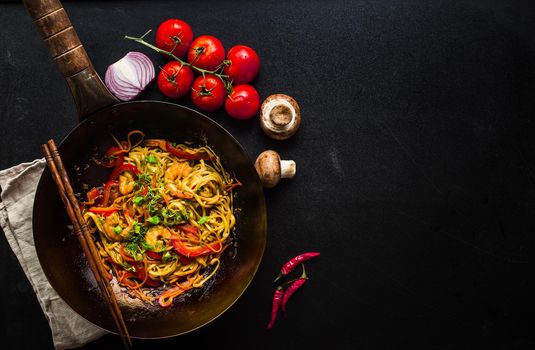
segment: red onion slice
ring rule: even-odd
[[[121,59],[108,67],[105,76],[105,83],[109,90],[118,98],[123,101],[129,101],[135,98],[148,86],[155,76],[154,66],[150,60],[145,54],[138,52],[129,52]]]

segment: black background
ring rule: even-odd
[[[269,216],[269,236],[263,261],[253,283],[233,307],[214,322],[188,335],[159,341],[135,340],[136,348],[171,347],[297,348],[325,346],[337,348],[374,349],[410,348],[417,349],[514,349],[535,348],[534,258],[535,168],[535,1],[527,1],[231,1],[196,1],[91,1],[65,2],[67,11],[98,72],[103,75],[107,66],[132,49],[147,53],[160,67],[165,60],[137,44],[122,39],[124,35],[140,35],[169,17],[184,18],[192,27],[195,35],[211,34],[220,38],[227,49],[240,42],[256,49],[262,60],[261,74],[254,83],[263,99],[274,92],[292,95],[302,107],[303,122],[298,134],[288,141],[276,142],[263,135],[256,119],[237,123],[222,111],[207,114],[232,133],[253,159],[268,147],[297,162],[297,177],[265,192]],[[49,138],[60,140],[76,125],[76,109],[65,83],[54,65],[21,3],[4,3],[0,5],[0,169],[40,157],[39,146]],[[4,348],[52,348],[50,330],[34,295],[5,238],[0,238],[0,337]],[[288,314],[270,331],[264,330],[269,317],[274,275],[289,257],[307,250],[319,250],[323,256],[307,264],[310,281],[288,306]],[[89,350],[121,345],[119,337],[108,335],[86,346]],[[166,100],[153,84],[141,98]],[[192,107],[187,97],[176,102]]]

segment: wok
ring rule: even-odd
[[[175,302],[174,306],[168,309],[127,306],[121,308],[131,337],[155,338],[179,335],[203,326],[220,315],[234,303],[245,290],[253,278],[261,261],[266,242],[267,218],[262,186],[252,162],[238,142],[225,130],[209,118],[193,110],[176,104],[154,101],[143,101],[120,103],[107,89],[95,71],[59,0],[24,0],[25,5],[59,69],[65,78],[76,102],[81,122],[60,144],[59,149],[76,192],[83,192],[84,185],[94,186],[102,184],[108,175],[106,170],[93,164],[91,158],[113,145],[112,135],[120,140],[125,139],[128,131],[135,129],[142,130],[148,138],[161,138],[179,142],[188,140],[198,144],[208,143],[220,155],[223,166],[244,184],[237,192],[234,206],[238,208],[236,225],[234,230],[235,246],[223,253],[220,270],[213,282]],[[35,246],[40,263],[49,282],[59,295],[73,310],[92,323],[110,332],[117,333],[112,319],[89,269],[77,239],[68,226],[68,220],[50,173],[46,168],[38,184],[33,211],[33,225]]]

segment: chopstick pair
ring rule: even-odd
[[[54,180],[58,188],[59,193],[73,226],[74,231],[77,236],[83,251],[89,263],[90,268],[93,274],[106,303],[114,320],[124,345],[127,350],[132,346],[132,342],[120,309],[117,303],[114,292],[107,278],[107,273],[103,265],[100,260],[98,252],[94,244],[81,212],[66,171],[54,141],[49,139],[48,143],[41,146],[48,166]]]

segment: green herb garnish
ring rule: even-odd
[[[157,163],[158,160],[157,159],[154,155],[149,155],[145,157],[145,161],[152,164]]]
[[[168,251],[164,253],[162,257],[163,262],[167,262],[167,261],[172,259],[172,256],[170,252]]]
[[[144,198],[141,196],[137,196],[135,197],[134,197],[132,201],[133,201],[134,204],[139,205],[140,205]]]
[[[203,216],[196,222],[200,225],[201,225],[207,222],[209,218],[208,216]]]
[[[122,227],[118,226],[117,225],[114,229],[114,231],[116,234],[120,234],[122,231]]]
[[[153,250],[154,248],[150,244],[145,241],[142,241],[141,243],[141,247],[145,250]]]
[[[160,218],[157,216],[152,216],[147,219],[148,222],[154,225],[156,225],[160,222]]]

